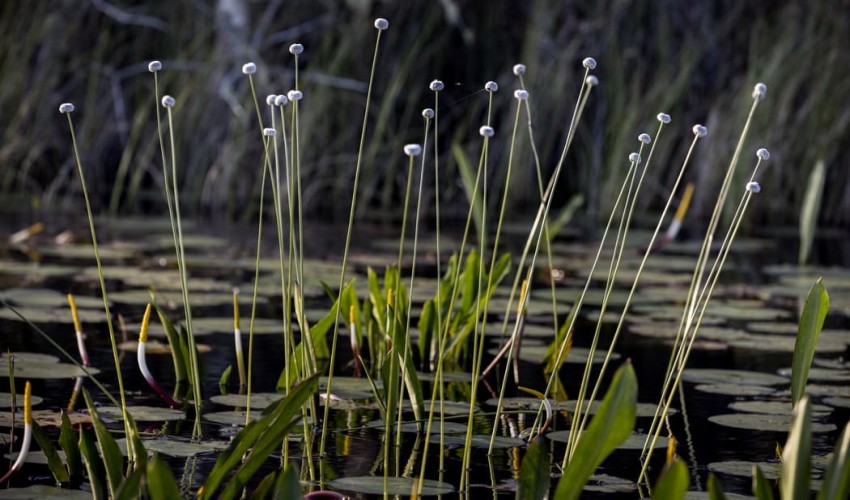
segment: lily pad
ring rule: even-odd
[[[43,308],[67,308],[66,311],[70,315],[69,305],[67,295],[51,289],[23,288],[12,288],[0,291],[0,297],[6,300],[16,306],[22,307]],[[93,297],[74,295],[76,306],[81,309],[92,308],[99,309],[103,309],[103,300],[99,297]]]
[[[16,276],[25,276],[34,281],[39,281],[48,278],[69,276],[73,275],[79,271],[78,267],[63,265],[42,264],[35,262],[23,262],[4,260],[0,260],[0,274]]]
[[[214,453],[226,449],[229,443],[226,441],[205,439],[200,442],[195,442],[172,437],[160,437],[151,439],[142,439],[143,444],[147,452],[151,454],[154,452],[164,455],[174,457],[190,457],[206,453]],[[126,450],[126,440],[122,438],[117,440],[118,445],[122,450]]]
[[[146,354],[151,355],[167,355],[171,354],[171,347],[167,343],[163,343],[156,340],[148,340],[146,344]],[[130,352],[134,353],[138,351],[138,341],[134,340],[119,343],[117,347],[121,351]],[[204,354],[212,351],[212,347],[207,344],[196,344],[196,347],[199,353]]]
[[[87,374],[78,366],[68,363],[62,363],[56,362],[52,355],[53,360],[41,359],[37,357],[26,357],[16,354],[15,356],[14,371],[15,377],[22,380],[27,379],[61,379],[81,377]],[[0,377],[8,377],[9,367],[9,359],[7,354],[3,354],[0,358]],[[95,375],[101,372],[97,368],[89,367],[87,369],[90,374]]]
[[[778,480],[781,473],[781,463],[777,462],[759,462],[739,461],[734,460],[730,461],[709,463],[708,469],[714,473],[725,474],[739,477],[752,478],[753,468],[756,464],[768,480]],[[822,470],[827,462],[828,458],[824,456],[812,456],[812,481],[810,486],[813,491],[819,491],[821,484]]]
[[[0,408],[10,408],[12,398],[10,393],[0,392]],[[24,398],[23,397],[23,391],[16,394],[15,402],[17,408],[23,407]],[[40,404],[44,399],[40,397],[32,394],[31,399],[31,405],[36,406]]]
[[[637,433],[633,433],[618,447],[619,449],[636,450],[642,450],[645,442],[647,438],[647,434]],[[551,440],[556,442],[567,443],[571,431],[567,430],[556,431],[546,434],[546,437]],[[659,436],[658,440],[656,441],[655,448],[666,448],[669,440],[670,439],[664,436]]]
[[[761,396],[774,393],[776,390],[767,386],[749,385],[744,385],[730,383],[726,384],[701,384],[696,386],[695,390],[706,393],[733,396]]]
[[[792,413],[792,406],[790,401],[739,401],[729,404],[729,408],[733,410],[749,413],[755,413],[777,415],[788,415]],[[811,404],[812,417],[823,417],[829,415],[832,411],[831,407],[815,404]]]
[[[838,408],[845,408],[850,409],[850,397],[830,397],[824,399],[823,402],[826,405]]]
[[[386,480],[380,476],[351,476],[331,480],[329,485],[336,489],[358,493],[374,495],[412,495],[419,486],[419,480],[402,477],[390,477]],[[432,496],[452,493],[455,489],[452,485],[434,480],[424,479],[422,487],[422,496]]]
[[[59,427],[62,423],[61,418],[61,412],[52,410],[33,410],[32,415],[34,420],[44,427],[49,426]],[[83,424],[89,424],[91,421],[90,415],[74,411],[68,414],[71,421],[72,425]],[[12,416],[10,412],[0,412],[0,427],[11,427]],[[18,410],[15,415],[16,426],[23,422],[23,414],[21,410]]]
[[[752,350],[793,353],[796,341],[795,337],[784,335],[771,335],[750,334],[733,340],[729,343],[733,348]],[[816,352],[821,354],[834,353],[843,353],[847,348],[848,339],[842,339],[837,337],[821,336],[816,347]]]
[[[30,486],[19,488],[11,488],[3,489],[3,498],[9,500],[31,500],[35,499],[44,500],[52,499],[73,500],[86,500],[91,499],[91,493],[80,490],[72,490],[44,485],[30,485]]]
[[[626,479],[604,474],[594,474],[589,477],[587,482],[583,488],[584,492],[604,493],[629,493],[634,491],[637,487],[636,483]]]
[[[266,408],[273,403],[283,398],[284,395],[276,393],[252,393],[251,398],[251,409],[261,410]],[[210,400],[217,404],[241,408],[247,407],[247,395],[233,394],[217,395],[211,397]]]
[[[164,407],[144,406],[140,405],[138,406],[128,406],[127,409],[130,414],[136,421],[143,422],[160,422],[180,420],[186,418],[186,414],[182,411]],[[104,421],[119,421],[123,420],[123,412],[119,407],[106,406],[97,408],[98,414]]]
[[[52,324],[58,324],[73,325],[73,319],[69,309],[63,308],[15,307],[16,311],[27,320],[37,325]],[[84,324],[88,323],[105,324],[106,320],[104,310],[86,309],[79,309],[78,312],[80,321]],[[26,321],[17,314],[7,307],[0,309],[0,319],[9,321],[22,322]]]
[[[523,439],[519,438],[500,436],[496,436],[493,445],[494,449],[523,447],[527,444]],[[474,448],[489,448],[491,437],[489,434],[472,435],[471,446]],[[444,445],[448,447],[466,447],[466,440],[465,436],[454,436],[443,436]],[[440,436],[434,433],[432,427],[432,434],[429,440],[433,443],[440,443]]]
[[[790,411],[786,415],[746,413],[726,414],[710,416],[708,420],[720,426],[757,431],[776,432],[788,432],[791,426],[792,416]],[[827,424],[811,422],[811,431],[815,433],[831,432],[837,428],[834,424]]]
[[[246,421],[246,411],[222,411],[220,412],[209,412],[202,415],[203,419],[216,423],[235,426],[244,426]],[[261,410],[253,411],[252,409],[251,414],[251,420],[258,420],[260,417]]]
[[[787,379],[776,375],[759,372],[739,370],[715,369],[696,369],[692,368],[684,371],[682,375],[682,380],[688,382],[704,384],[727,384],[760,385],[769,386],[774,385],[787,384]]]
[[[444,421],[443,424],[444,434],[465,434],[467,430],[467,426],[458,422]],[[419,428],[415,422],[409,422],[407,423],[402,423],[401,432],[406,433],[420,433]],[[368,422],[364,427],[381,431],[385,430],[385,421],[381,420]],[[432,422],[431,435],[439,435],[441,424],[436,420]],[[397,425],[394,422],[391,427],[393,433]],[[427,422],[422,422],[422,428],[425,429]]]
[[[814,367],[809,370],[808,380],[814,382],[841,383],[850,382],[850,370],[839,370],[815,367]],[[791,378],[791,368],[783,368],[778,371],[779,375]]]
[[[549,346],[544,345],[536,346],[533,345],[529,346],[523,345],[518,358],[523,361],[538,363],[543,359]],[[565,363],[585,365],[589,354],[589,349],[582,347],[572,347],[567,357],[564,361]],[[594,364],[601,363],[604,361],[607,351],[603,349],[597,349],[592,360]],[[488,354],[495,355],[500,351],[500,348],[493,348],[488,350]],[[612,353],[610,360],[616,360],[621,358],[620,354],[616,353]]]

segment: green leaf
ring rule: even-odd
[[[792,394],[792,405],[796,405],[803,395],[820,333],[822,329],[829,307],[829,296],[823,285],[823,281],[820,277],[813,285],[808,293],[799,324],[795,345],[792,364],[791,390]]]
[[[228,393],[227,389],[227,385],[232,369],[232,364],[229,364],[224,370],[221,375],[219,381],[219,387],[221,395],[227,395]]]
[[[708,478],[708,494],[709,500],[726,500],[725,494],[719,481],[715,475],[711,473]]]
[[[584,194],[578,193],[571,197],[567,204],[563,206],[558,215],[553,220],[548,226],[548,233],[550,241],[554,241],[563,228],[571,221],[576,211],[584,202]]]
[[[825,184],[826,174],[825,162],[822,159],[817,161],[809,176],[800,216],[800,237],[799,264],[805,264],[808,259],[816,230],[818,218],[820,211],[822,196]]]
[[[556,489],[555,500],[570,500],[579,498],[583,488],[590,476],[609,454],[625,441],[633,431],[636,422],[637,380],[633,367],[628,360],[616,372],[608,390],[594,417],[577,443],[576,452],[570,461]]]
[[[175,371],[176,383],[187,383],[189,380],[186,366],[186,359],[184,356],[184,350],[180,340],[180,336],[175,328],[173,323],[164,311],[154,301],[154,307],[165,332],[170,346]]]
[[[683,500],[690,486],[690,479],[687,466],[680,460],[676,460],[667,469],[658,480],[652,494],[652,500]]]
[[[123,479],[123,469],[124,457],[114,438],[103,422],[99,417],[96,409],[87,390],[83,389],[83,394],[92,419],[93,426],[102,455],[102,458],[108,481],[109,491],[114,495]]]
[[[431,345],[434,341],[434,333],[436,325],[436,315],[433,298],[425,302],[418,323],[419,334],[418,349],[423,370],[427,368],[430,364],[431,354]]]
[[[80,428],[80,435],[79,446],[81,453],[84,458],[88,477],[92,492],[92,496],[94,500],[104,500],[108,498],[106,483],[105,472],[103,464],[94,441],[94,435],[93,431],[82,426]]]
[[[771,484],[765,476],[761,469],[758,465],[753,465],[753,490],[754,494],[758,500],[774,500]]]
[[[61,458],[47,435],[38,423],[33,421],[32,426],[33,436],[36,442],[46,457],[48,462],[48,466],[57,482],[62,483],[70,483],[69,475]]]
[[[850,423],[844,429],[836,444],[835,449],[824,477],[821,489],[818,496],[818,500],[824,500],[850,497]]]
[[[127,416],[128,426],[130,433],[130,439],[129,441],[132,445],[132,450],[134,455],[135,467],[138,468],[142,468],[146,467],[147,461],[147,453],[138,430],[137,424],[133,418],[128,412]]]
[[[809,497],[809,487],[811,471],[811,406],[809,398],[805,396],[800,399],[795,408],[790,432],[782,453],[782,463],[780,481],[780,488],[782,499],[800,499]]]
[[[219,457],[198,495],[199,499],[214,498],[234,498],[248,481],[264,463],[273,450],[277,449],[294,423],[293,417],[299,412],[302,405],[314,394],[318,391],[318,373],[292,388],[286,397],[268,407],[263,413],[260,419],[247,425],[234,439],[229,446]],[[240,466],[220,496],[216,493],[236,466]]]
[[[476,182],[478,175],[466,155],[460,142],[454,141],[451,148],[452,154],[457,164],[460,173],[467,199],[470,203],[475,225],[477,229],[477,234],[481,234],[481,229],[484,222],[482,194],[480,189],[476,189]]]
[[[270,498],[274,500],[302,500],[303,496],[301,490],[298,467],[290,462],[286,464],[284,470],[279,472],[274,484],[274,489]]]
[[[278,470],[279,471],[274,471],[266,475],[255,488],[250,497],[251,500],[265,500],[269,498],[275,481],[282,471]]]
[[[178,485],[167,463],[157,455],[152,460],[148,461],[147,468],[147,487],[148,497],[154,499],[171,499],[182,498]]]
[[[134,500],[140,497],[139,496],[141,479],[145,473],[145,465],[137,465],[134,469],[122,482],[118,488],[114,496],[114,500]]]
[[[78,441],[67,413],[63,410],[62,415],[62,422],[60,432],[59,443],[62,449],[65,453],[70,482],[72,486],[76,486],[81,483],[83,476],[83,466]]]
[[[544,357],[544,370],[547,374],[560,369],[570,352],[571,345],[564,347],[564,351],[559,360],[558,357],[563,343],[567,341],[568,334],[575,322],[575,315],[579,308],[573,306],[567,318],[560,327],[558,332],[555,338],[548,348]]]
[[[516,500],[533,499],[542,500],[548,495],[551,479],[549,472],[550,464],[546,447],[543,439],[538,439],[530,445],[520,467],[516,493]]]

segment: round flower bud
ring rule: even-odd
[[[300,55],[304,50],[303,44],[295,43],[291,44],[289,48],[289,52],[294,55]]]
[[[640,155],[635,152],[633,152],[629,154],[629,159],[632,163],[636,163],[634,164],[640,163],[641,159]]]
[[[404,153],[408,156],[418,156],[421,154],[422,150],[421,146],[418,144],[408,144],[404,146]]]
[[[444,84],[442,81],[438,80],[433,80],[430,84],[429,86],[430,90],[435,91],[440,91],[444,89]]]
[[[585,68],[592,70],[596,68],[597,64],[596,60],[592,57],[588,57],[584,59],[582,63]]]
[[[515,64],[513,67],[513,74],[517,76],[525,75],[526,71],[526,66],[523,64]]]
[[[263,135],[266,137],[274,137],[276,134],[276,130],[273,128],[268,128],[268,127],[263,129]]]
[[[746,186],[746,190],[752,193],[759,193],[761,189],[760,184],[757,182],[748,182]]]
[[[493,137],[495,133],[494,129],[491,127],[486,125],[479,128],[479,134],[483,137]]]
[[[162,64],[159,60],[155,60],[148,63],[148,71],[152,73],[159,72],[162,68]]]
[[[271,106],[274,105],[277,95],[273,94],[269,94],[266,98],[266,101],[267,105]]]
[[[669,114],[663,113],[658,113],[657,118],[658,121],[664,124],[668,124],[671,122],[671,118]]]
[[[375,28],[382,31],[388,29],[389,23],[387,19],[383,18],[376,18],[374,22],[374,24]]]
[[[599,84],[599,82],[598,78],[594,75],[589,75],[586,79],[586,84],[591,87],[595,86]]]
[[[754,87],[753,93],[752,94],[753,98],[760,100],[766,95],[767,89],[766,85],[763,83],[757,83]]]
[[[284,95],[279,95],[275,97],[275,99],[274,104],[279,107],[281,107],[285,106],[289,102],[288,98]]]
[[[484,88],[486,91],[493,92],[497,92],[499,87],[498,88],[498,84],[494,81],[489,81],[485,83]]]
[[[74,112],[75,108],[75,106],[71,103],[66,103],[68,102],[60,104],[59,109],[60,113],[65,114]]]
[[[299,90],[291,90],[287,93],[287,97],[289,101],[300,101],[303,97],[303,93]]]
[[[701,138],[706,136],[708,132],[707,128],[705,126],[698,124],[697,124],[692,127],[693,132],[696,136]]]
[[[770,156],[770,155],[769,151],[765,148],[761,148],[757,150],[756,154],[759,159],[764,160],[769,160]]]
[[[435,111],[431,108],[427,108],[423,109],[422,114],[423,118],[429,119],[433,119],[435,116]]]
[[[163,95],[161,102],[163,107],[169,108],[173,108],[176,104],[176,100],[173,97],[169,95],[165,95],[164,97]]]
[[[523,89],[518,89],[514,91],[514,97],[519,100],[527,100],[529,97],[529,92]]]
[[[255,73],[256,73],[257,69],[256,63],[250,62],[245,64],[242,67],[242,73],[246,75],[251,75]]]
[[[638,137],[638,139],[641,143],[646,144],[652,143],[651,142],[651,137],[649,134],[645,133],[641,133]]]

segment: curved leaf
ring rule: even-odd
[[[782,464],[780,480],[780,488],[782,499],[800,499],[809,497],[809,487],[811,471],[811,406],[809,398],[804,396],[797,404],[794,410],[794,414],[790,433],[782,453]]]
[[[829,296],[823,285],[823,279],[819,278],[810,289],[802,313],[795,344],[792,365],[791,389],[792,393],[792,404],[796,405],[803,395],[820,333],[822,329],[829,306]]]
[[[831,460],[823,480],[822,486],[818,496],[818,500],[824,500],[836,498],[846,498],[850,497],[850,423],[845,427],[837,443]]]
[[[520,468],[516,494],[516,500],[534,499],[539,500],[545,499],[548,493],[551,481],[549,471],[550,465],[546,448],[542,439],[538,439],[531,444],[523,460]]]
[[[680,500],[684,498],[690,486],[690,480],[687,466],[680,460],[676,460],[670,466],[661,476],[658,480],[652,495],[652,500]]]

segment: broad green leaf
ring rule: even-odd
[[[612,452],[629,437],[634,428],[636,420],[637,390],[637,379],[632,365],[628,361],[616,371],[609,388],[595,416],[579,439],[574,456],[571,459],[556,489],[555,500],[571,500],[579,498],[583,488],[590,476],[605,459]]]
[[[148,461],[147,468],[147,487],[148,497],[154,499],[173,499],[182,498],[178,485],[167,463],[157,455],[156,457]]]
[[[250,497],[251,500],[265,500],[269,498],[275,481],[282,472],[283,471],[277,470],[266,475],[255,488]]]
[[[521,465],[517,484],[516,497],[517,500],[533,499],[540,500],[544,499],[548,495],[551,479],[549,472],[550,464],[546,447],[543,439],[538,439],[530,445]]]
[[[124,457],[114,438],[103,422],[99,417],[96,409],[87,390],[83,389],[83,394],[92,419],[92,423],[102,455],[102,458],[108,481],[110,494],[114,495],[123,480],[123,469]]]
[[[38,423],[34,421],[32,424],[33,436],[36,442],[46,457],[48,462],[48,466],[57,482],[62,483],[70,483],[69,475],[61,458],[47,435]]]
[[[791,387],[792,395],[792,405],[796,405],[803,395],[820,333],[822,329],[829,307],[829,296],[823,285],[823,281],[820,277],[810,289],[802,313],[795,344],[792,365]]]
[[[301,500],[303,497],[301,490],[298,467],[290,462],[285,465],[284,470],[279,472],[274,484],[274,488],[270,497],[273,500]]]
[[[809,497],[809,487],[811,471],[811,406],[809,398],[805,396],[800,399],[795,408],[790,432],[782,453],[782,464],[780,482],[780,490],[783,499],[800,499]]]
[[[84,459],[88,478],[91,488],[93,500],[104,500],[108,498],[106,482],[106,476],[103,464],[94,441],[95,437],[93,431],[81,425],[80,432],[79,448]]]
[[[815,165],[809,176],[800,215],[800,237],[799,264],[805,264],[808,259],[817,226],[817,222],[820,211],[822,196],[825,184],[826,176],[825,162],[821,158]]]
[[[652,500],[683,500],[690,486],[690,479],[687,466],[680,460],[675,460],[659,478],[652,493]]]
[[[846,425],[835,446],[835,449],[826,472],[818,498],[820,500],[824,500],[850,497],[850,424]]]
[[[62,421],[59,440],[60,445],[65,454],[68,471],[70,478],[71,485],[76,487],[82,480],[84,471],[77,436],[76,436],[67,413],[62,411]]]
[[[707,486],[708,484],[708,494],[709,500],[726,500],[725,494],[719,481],[715,475],[712,472],[709,476]]]
[[[145,473],[145,465],[137,465],[121,483],[118,488],[114,496],[114,500],[134,500],[139,498],[140,486],[141,480]]]
[[[227,390],[227,385],[232,369],[232,364],[229,364],[224,370],[221,375],[219,381],[219,390],[222,395],[227,395],[228,391]]]
[[[761,469],[758,465],[753,465],[753,492],[758,500],[774,500],[771,484],[765,476]]]

